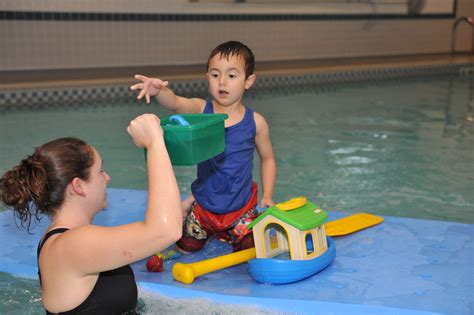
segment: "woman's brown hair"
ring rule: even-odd
[[[93,148],[85,142],[76,138],[61,138],[49,142],[35,149],[34,153],[21,161],[18,165],[5,173],[0,179],[0,201],[8,207],[13,208],[15,215],[21,222],[22,226],[29,230],[32,218],[39,221],[42,213],[52,217],[64,202],[66,189],[69,183],[76,177],[87,180],[89,176],[89,171],[94,161]]]

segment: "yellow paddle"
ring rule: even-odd
[[[172,271],[174,279],[185,284],[190,284],[198,277],[205,274],[245,262],[256,257],[255,248],[251,248],[244,250],[216,257],[205,260],[187,264],[181,263],[174,264]],[[369,227],[381,223],[384,219],[381,217],[365,213],[361,213],[348,216],[344,218],[335,220],[327,223],[325,225],[326,234],[330,236],[340,236],[349,234]]]
[[[326,223],[325,226],[326,234],[330,236],[340,236],[350,234],[357,231],[376,225],[380,223],[384,220],[383,218],[378,216],[366,213],[358,213],[339,219]]]

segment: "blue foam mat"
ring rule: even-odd
[[[165,273],[151,273],[146,271],[145,260],[132,264],[137,280],[143,289],[173,298],[207,298],[217,303],[255,305],[280,312],[346,314],[472,314],[474,310],[474,241],[474,225],[458,223],[385,217],[385,221],[380,225],[343,237],[334,237],[337,254],[333,264],[313,277],[296,283],[283,285],[265,285],[256,283],[248,274],[246,263],[201,276],[192,285],[185,285],[173,280],[171,273],[172,265],[176,262],[192,262],[228,253],[232,249],[226,244],[213,240],[200,252],[165,262]],[[0,250],[0,271],[27,278],[37,278],[36,245],[49,222],[46,218],[29,234],[15,225],[11,211],[0,212],[0,236],[2,243]],[[108,189],[109,207],[96,216],[95,223],[102,225],[116,225],[143,219],[147,198],[146,191]],[[348,215],[343,213],[328,212],[330,221]]]

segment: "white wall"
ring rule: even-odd
[[[426,54],[450,52],[451,30],[454,19],[426,19],[311,20],[192,21],[167,21],[149,22],[127,21],[78,21],[0,20],[0,71],[116,67],[203,64],[212,48],[221,42],[233,39],[242,41],[251,47],[259,61],[299,60],[314,59]],[[3,0],[0,10],[9,10],[83,12],[161,13],[172,12],[185,12],[197,4],[185,1],[151,0]],[[472,35],[469,25],[462,23],[457,32],[457,50],[469,51],[471,47]],[[457,16],[474,16],[474,0],[458,0]],[[224,9],[223,5],[206,6],[209,13]],[[273,12],[281,12],[278,6],[272,6]],[[299,5],[295,10],[305,8]]]

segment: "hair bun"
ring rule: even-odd
[[[21,161],[19,168],[19,178],[22,179],[24,186],[28,191],[30,196],[30,200],[33,200],[38,205],[42,204],[42,197],[45,195],[48,178],[47,177],[47,172],[45,168],[40,160],[36,154],[34,154]]]
[[[5,205],[12,207],[16,209],[26,207],[30,201],[34,201],[38,205],[44,202],[42,197],[45,193],[47,182],[47,173],[44,167],[35,155],[32,155],[21,161],[20,164],[4,174],[0,181],[0,193],[2,201]]]

